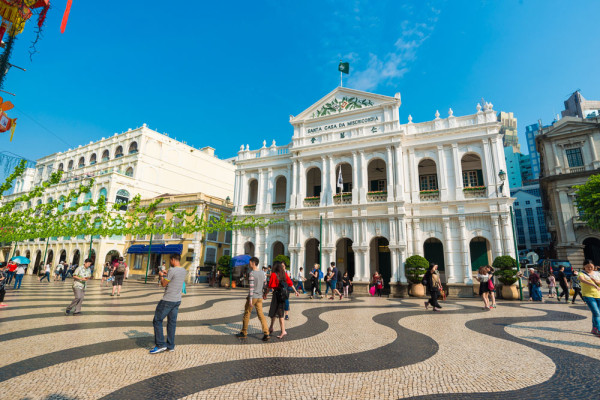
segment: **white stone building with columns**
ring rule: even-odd
[[[491,263],[497,255],[514,255],[514,240],[509,208],[512,203],[508,185],[501,178],[506,168],[499,125],[491,104],[477,105],[476,114],[456,117],[450,108],[447,118],[440,118],[438,111],[433,121],[414,123],[409,114],[407,123],[401,125],[399,114],[400,94],[390,97],[346,88],[338,87],[299,115],[289,117],[293,128],[292,142],[286,146],[266,145],[256,151],[242,146],[236,158],[234,216],[254,215],[284,221],[267,227],[234,232],[233,253],[257,255],[266,266],[279,254],[289,254],[294,277],[302,266],[305,274],[318,261],[326,268],[332,260],[358,284],[367,284],[375,271],[379,271],[393,294],[404,293],[407,281],[404,264],[407,257],[417,254],[439,264],[443,281],[453,294],[471,295],[472,271],[481,265]]]
[[[145,124],[140,127],[71,149],[46,156],[37,160],[36,168],[28,169],[15,183],[13,194],[6,196],[2,201],[9,201],[33,189],[49,178],[53,171],[64,170],[61,182],[46,189],[41,198],[35,198],[35,202],[58,202],[83,183],[94,177],[93,189],[76,201],[82,202],[91,199],[97,201],[99,197],[104,196],[109,206],[118,203],[125,203],[138,194],[144,199],[153,198],[160,195],[199,192],[223,199],[233,197],[234,166],[230,160],[222,160],[215,156],[213,148],[209,147],[199,149],[148,128]],[[79,265],[91,253],[95,261],[95,277],[101,277],[103,263],[127,252],[126,239],[122,236],[100,237],[81,236],[38,238],[17,243],[16,250],[12,244],[0,250],[0,259],[5,260],[14,254],[28,257],[32,262],[27,274],[35,273],[45,260],[55,266],[60,260]],[[201,265],[200,253],[197,249],[194,255],[193,265]],[[19,207],[35,207],[35,204],[20,204]],[[156,246],[161,243],[157,238],[154,242]],[[77,212],[86,213],[84,207]]]

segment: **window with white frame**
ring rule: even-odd
[[[207,234],[207,241],[217,242],[218,240],[218,236],[219,232],[217,231],[213,231]],[[219,220],[219,219],[217,216],[213,215],[211,215],[209,225],[211,225],[210,221],[211,222],[215,221],[215,222]]]
[[[157,222],[155,223],[155,227],[158,229],[162,228],[164,224],[164,217],[159,217],[158,219],[157,217]],[[157,240],[163,240],[164,236],[164,234],[162,233],[157,233],[154,235],[154,239]]]
[[[204,263],[216,264],[217,258],[217,247],[207,246],[205,252],[205,256]]]
[[[223,251],[223,255],[227,255],[227,256],[231,255],[231,250],[229,249],[224,249]]]
[[[178,240],[182,239],[182,234],[179,234],[175,232],[173,232],[172,235],[172,239]],[[173,226],[177,226],[182,220],[181,218],[173,217]]]
[[[478,172],[480,172],[477,170],[471,170],[467,171],[463,171],[463,183],[464,187],[472,187],[481,186],[484,184],[483,183],[480,179]]]

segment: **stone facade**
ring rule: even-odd
[[[540,153],[542,172],[540,183],[545,207],[548,211],[547,225],[552,237],[552,243],[559,259],[567,259],[576,267],[581,267],[584,258],[593,258],[596,263],[600,263],[600,233],[589,228],[579,217],[579,212],[576,206],[575,186],[584,184],[590,176],[600,172],[600,159],[598,158],[600,138],[600,118],[589,118],[565,117],[551,126],[544,128],[536,138],[537,147]]]
[[[512,203],[507,182],[501,182],[498,173],[506,169],[499,123],[491,104],[478,105],[476,114],[456,118],[450,108],[446,119],[437,112],[434,121],[414,124],[410,115],[407,123],[401,125],[399,116],[400,94],[390,97],[339,87],[297,116],[289,118],[294,130],[291,144],[286,146],[266,145],[254,152],[242,145],[236,160],[235,215],[284,219],[278,224],[234,233],[234,253],[257,255],[266,266],[277,254],[290,254],[292,271],[295,277],[301,265],[307,272],[316,261],[327,267],[334,260],[340,269],[349,273],[357,283],[367,284],[375,270],[380,271],[393,293],[398,285],[408,283],[403,263],[408,256],[418,254],[443,265],[442,280],[449,285],[472,285],[472,266],[491,263],[495,256],[515,253],[509,208]],[[319,240],[323,242],[319,258]]]

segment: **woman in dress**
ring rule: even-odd
[[[352,284],[352,282],[349,277],[348,272],[345,272],[342,279],[343,292],[343,296],[348,297],[349,297],[349,289]]]
[[[551,273],[549,277],[547,278],[547,282],[549,286],[549,298],[554,298],[555,296],[556,291],[555,290],[556,284],[556,280],[554,274]]]
[[[488,282],[490,278],[490,275],[488,270],[488,266],[481,266],[478,271],[477,279],[480,283],[479,294],[482,298],[484,303],[484,310],[490,310],[491,308],[489,304],[489,295],[490,291]]]
[[[285,300],[288,295],[288,287],[291,287],[297,297],[299,295],[292,281],[286,273],[285,268],[281,262],[275,262],[270,278],[267,291],[264,296],[265,300],[269,291],[273,290],[273,294],[269,312],[269,316],[271,319],[271,323],[269,331],[271,333],[273,332],[274,324],[276,318],[279,319],[279,323],[281,328],[281,334],[277,337],[280,339],[284,337],[287,333],[285,330],[284,320],[285,310],[284,312]]]
[[[441,281],[437,273],[438,265],[430,262],[430,265],[423,279],[426,283],[426,287],[430,294],[430,299],[424,303],[426,310],[430,304],[435,312],[441,310],[442,307],[439,304],[438,299],[440,295],[440,290],[442,286]]]

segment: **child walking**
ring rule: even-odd
[[[349,297],[349,288],[352,284],[352,282],[349,277],[348,272],[345,272],[342,279],[343,292],[343,296],[348,297]]]

